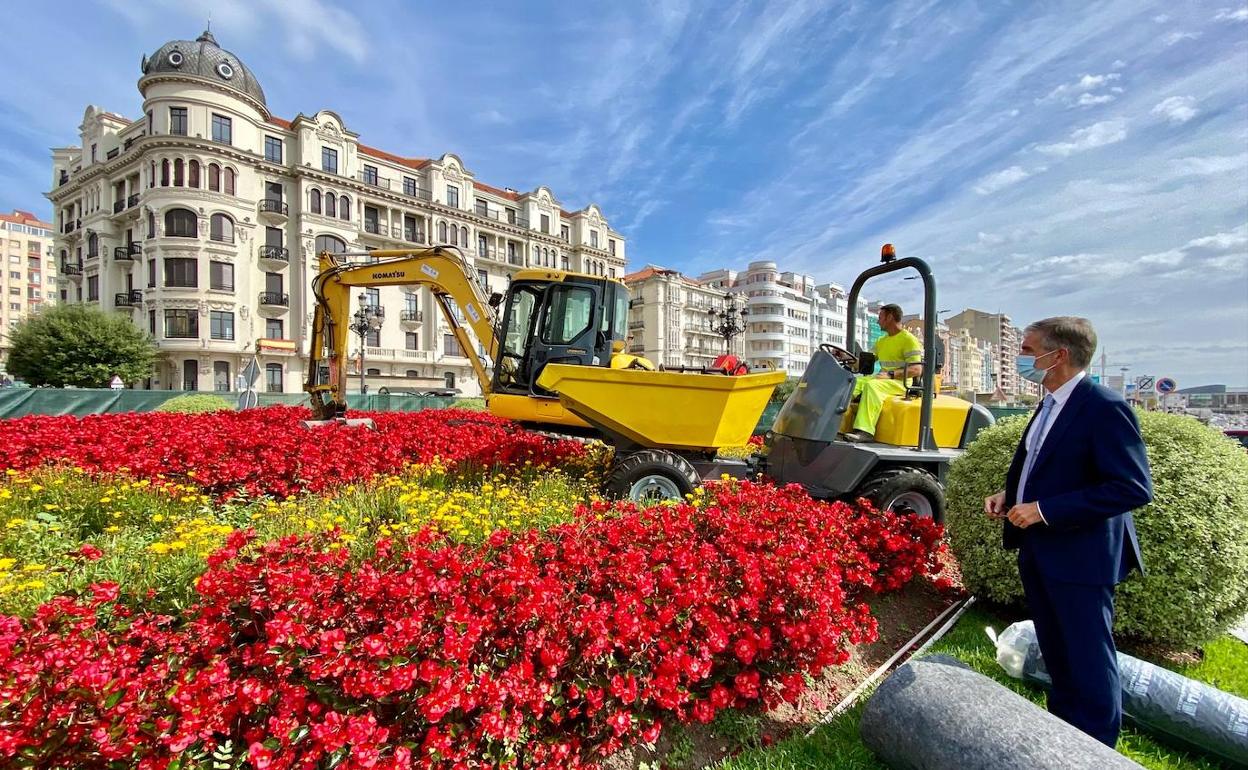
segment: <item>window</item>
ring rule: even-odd
[[[447,198],[447,205],[453,208],[459,208],[459,189],[457,186],[448,184],[446,188]]]
[[[550,233],[550,219],[549,215],[542,214],[540,219],[541,223],[541,231],[544,233]]]
[[[183,160],[179,158],[174,161],[173,168],[173,185],[179,187],[184,186],[184,165]]]
[[[210,311],[210,334],[212,339],[217,340],[234,340],[234,314],[229,311]]]
[[[608,239],[608,249],[610,254],[615,255],[616,253],[616,243],[615,239]]]
[[[265,365],[266,381],[266,392],[283,392],[283,373],[281,364],[271,363]]]
[[[326,217],[337,218],[337,198],[332,192],[330,193],[326,193],[324,199],[324,213]]]
[[[566,242],[570,241],[570,229],[568,225],[561,225],[561,239]]]
[[[212,261],[210,264],[210,288],[215,290],[234,291],[234,265],[230,263],[217,261]]]
[[[444,333],[443,338],[443,354],[447,356],[464,356],[456,336],[450,333]]]
[[[99,242],[97,233],[92,232],[87,239],[87,258],[91,258],[99,256],[99,251],[98,246]]]
[[[348,197],[344,195],[339,197],[338,205],[339,203],[339,215],[342,220],[350,220],[350,201]]]
[[[10,295],[16,296],[20,296],[21,292],[20,287],[10,287],[9,291]],[[82,289],[79,289],[80,294]],[[79,299],[81,300],[81,296]]]
[[[365,304],[372,307],[380,307],[380,288],[366,288],[364,294],[366,299]]]
[[[322,147],[322,170],[329,173],[338,174],[338,154],[336,149],[326,147]]]
[[[566,271],[570,269],[569,259],[567,255],[563,255],[560,259],[561,261],[560,268]]]
[[[346,252],[346,246],[345,242],[334,236],[326,235],[316,236],[315,243],[315,250],[318,255],[323,252],[336,253]]]
[[[165,338],[188,339],[198,338],[198,311],[183,309],[165,309]]]
[[[266,293],[278,295],[283,294],[283,276],[279,273],[265,272],[265,289]]]
[[[231,118],[215,113],[212,116],[212,141],[231,145],[232,142],[232,122]]]
[[[230,391],[230,365],[228,361],[215,361],[213,364],[214,386],[214,390],[218,392],[226,392]]]
[[[193,258],[165,258],[164,263],[165,287],[193,288],[198,286],[197,277],[197,260]]]
[[[88,301],[99,301],[99,279],[98,275],[87,276],[87,297]]]
[[[183,366],[183,389],[189,391],[194,391],[198,390],[198,368],[196,360],[185,360]]]
[[[166,159],[161,161],[161,181],[160,183],[162,187],[169,186],[170,180],[170,162]]]
[[[234,223],[230,218],[223,214],[218,213],[211,216],[210,223],[210,239],[217,242],[230,243],[234,243]]]
[[[367,376],[380,376],[382,371],[378,368],[368,368],[366,372]]]
[[[404,176],[403,179],[403,191],[405,195],[416,197],[417,193],[416,179]]]
[[[477,269],[477,281],[480,286],[488,291],[488,280],[489,276],[487,271],[484,269]]]
[[[456,377],[454,372],[449,371],[444,373],[444,386],[449,389],[455,389]]]
[[[227,167],[224,171],[224,193],[230,195],[235,195],[235,173],[233,169]]]
[[[376,329],[370,329],[366,334],[365,338],[366,346],[371,347],[380,347],[380,330]]]
[[[488,252],[487,243],[487,237],[483,234],[479,234],[478,239],[478,255],[482,257],[486,257]]]
[[[363,181],[367,184],[374,186],[378,186],[378,172],[377,167],[365,164],[363,167]]]
[[[414,332],[407,332],[405,335],[405,349],[410,350],[419,350],[419,335]]]
[[[208,190],[219,192],[221,188],[221,170],[219,165],[213,163],[208,165]]]
[[[149,322],[149,332],[152,337],[155,337],[157,333],[156,324],[156,310],[148,310]]]
[[[279,248],[283,247],[283,230],[280,228],[268,226],[265,232],[265,245],[270,247]]]
[[[188,186],[194,188],[200,188],[200,163],[196,160],[190,160],[188,168]]]
[[[469,242],[469,233],[467,227],[460,227],[460,238],[459,242],[461,246],[467,247]]]
[[[316,189],[312,189],[310,192],[310,212],[316,214],[321,214],[322,210],[322,197],[320,191]]]
[[[94,163],[97,161],[97,145],[92,143],[91,148],[91,162]]]
[[[188,134],[188,112],[187,108],[181,107],[170,107],[170,125],[169,134],[185,136]]]
[[[599,248],[599,233],[595,230],[590,230],[591,242],[591,247],[595,248]]]
[[[406,370],[405,375],[408,378],[418,378],[421,376],[417,370]]]
[[[284,339],[283,319],[277,319],[271,318],[266,320],[265,331],[265,337],[269,339]]]
[[[550,309],[546,315],[541,336],[544,343],[555,345],[570,345],[589,330],[591,325],[594,294],[591,288],[568,285],[556,285],[551,288]]]
[[[147,286],[150,288],[155,288],[157,284],[156,265],[156,261],[152,259],[147,260],[148,281]]]
[[[448,230],[446,222],[440,222],[438,226],[438,239],[440,243],[448,243]]]
[[[276,137],[266,135],[264,144],[265,158],[267,161],[280,164],[282,162],[283,148],[283,143],[281,139]]]
[[[193,238],[198,237],[197,228],[197,216],[189,210],[181,208],[174,208],[165,213],[165,229],[164,236],[169,237],[178,237]]]

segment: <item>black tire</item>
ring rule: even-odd
[[[683,499],[701,483],[701,478],[691,464],[681,456],[666,450],[646,449],[627,454],[615,460],[604,484],[604,491],[609,498],[628,499],[637,502],[655,502],[668,499]]]
[[[881,510],[893,509],[930,517],[938,524],[943,524],[945,511],[944,490],[934,475],[925,470],[911,467],[907,468],[894,468],[877,472],[868,478],[854,493],[853,498],[865,498]],[[921,495],[927,502],[927,511],[923,505],[916,495]]]

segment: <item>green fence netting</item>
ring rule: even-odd
[[[189,392],[183,391],[33,388],[0,390],[0,418],[12,418],[35,414],[48,415],[86,415],[93,414],[152,411],[168,400]],[[353,410],[366,411],[418,411],[428,408],[446,408],[454,405],[455,399],[442,397],[422,397],[391,394],[348,394],[348,407]],[[308,394],[292,393],[260,393],[258,397],[259,406],[273,405],[308,406]],[[239,396],[235,393],[217,393],[233,402]]]

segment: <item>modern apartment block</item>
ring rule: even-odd
[[[143,112],[136,120],[91,106],[85,110],[77,145],[53,150],[54,251],[63,275],[61,299],[91,302],[127,315],[155,336],[165,360],[143,386],[162,389],[229,390],[239,369],[255,356],[263,373],[260,390],[297,393],[302,387],[312,309],[309,287],[321,253],[448,244],[460,248],[486,291],[503,291],[511,276],[524,267],[551,267],[607,276],[624,276],[625,242],[594,204],[579,210],[566,210],[546,186],[526,192],[484,184],[454,153],[435,158],[408,158],[368,146],[332,109],[285,120],[271,114],[256,74],[206,32],[194,41],[172,40],[144,59],[138,86]],[[469,395],[479,392],[467,357],[481,351],[461,351],[428,290],[407,287],[366,290],[362,302],[388,308],[382,328],[365,339],[365,365],[371,389],[453,385]]]
[[[965,329],[971,337],[985,341],[992,346],[992,356],[1000,390],[1009,398],[1036,393],[1035,389],[1018,377],[1015,359],[1018,354],[1021,341],[1021,331],[1013,325],[1009,316],[1001,313],[989,313],[973,309],[967,309],[945,320],[951,332],[958,333]]]
[[[3,282],[3,303],[0,307],[0,368],[7,359],[9,348],[8,335],[11,329],[32,312],[55,300],[56,271],[55,262],[51,258],[53,243],[52,224],[43,221],[30,212],[15,209],[11,214],[0,213],[0,240],[5,256]]]

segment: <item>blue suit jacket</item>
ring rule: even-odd
[[[1051,426],[1031,470],[1026,487],[1027,502],[1038,502],[1045,521],[1022,530],[1005,521],[1004,544],[1007,549],[1025,549],[1045,578],[1061,581],[1097,585],[1112,585],[1124,579],[1132,568],[1144,569],[1131,511],[1150,502],[1154,494],[1145,448],[1135,414],[1120,395],[1085,378],[1078,383]],[[1016,503],[1018,485],[1026,454],[1024,434],[1006,476],[1006,510]]]

